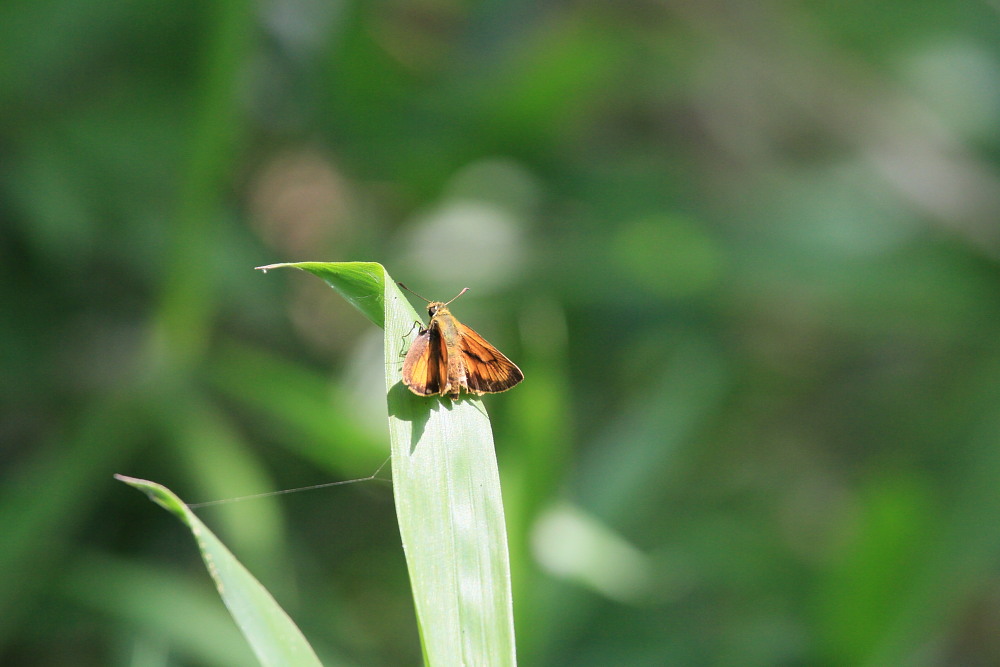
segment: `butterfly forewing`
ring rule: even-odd
[[[466,368],[467,390],[477,394],[502,392],[513,387],[523,379],[523,374],[517,366],[468,326],[460,325],[459,345]]]

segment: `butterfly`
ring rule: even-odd
[[[447,306],[470,288],[465,288],[448,302],[430,301],[418,295],[399,283],[401,287],[429,303],[427,308],[430,321],[426,328],[420,328],[405,357],[402,369],[402,381],[412,392],[420,396],[447,395],[453,400],[458,399],[461,390],[477,395],[507,391],[523,380],[523,373],[514,363],[472,329],[460,323],[449,311]]]

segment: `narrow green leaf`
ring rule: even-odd
[[[267,591],[177,496],[164,486],[148,481],[115,474],[116,478],[146,493],[152,500],[172,513],[189,527],[197,543],[207,567],[226,606],[262,664],[268,666],[319,666],[320,662],[299,629]]]
[[[385,273],[384,269],[380,264],[371,262],[344,262],[340,263],[301,262],[297,263],[279,263],[256,268],[266,273],[270,269],[289,267],[296,268],[313,274],[325,281],[380,328],[384,328],[383,286]]]
[[[420,319],[381,265],[366,263],[304,263],[278,265],[303,269],[327,281],[372,320],[385,328],[385,362],[394,494],[400,531],[409,571],[426,664],[431,665],[512,665],[516,663],[508,549],[499,478],[490,423],[480,399],[465,396],[460,400],[417,397],[401,383],[401,359],[416,332],[413,323]],[[374,303],[385,309],[378,319],[371,311]]]

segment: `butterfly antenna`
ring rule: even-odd
[[[445,303],[446,306],[461,296],[471,288],[465,287],[454,297],[452,299]]]
[[[430,303],[430,300],[418,294],[409,288],[401,282],[396,283],[398,286],[420,298],[426,302]]]

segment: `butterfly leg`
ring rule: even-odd
[[[404,340],[411,334],[414,329],[418,329],[418,335],[421,335],[427,331],[423,327],[422,322],[415,320],[410,330],[400,337]],[[404,358],[407,353],[407,346],[404,344],[399,356]]]

